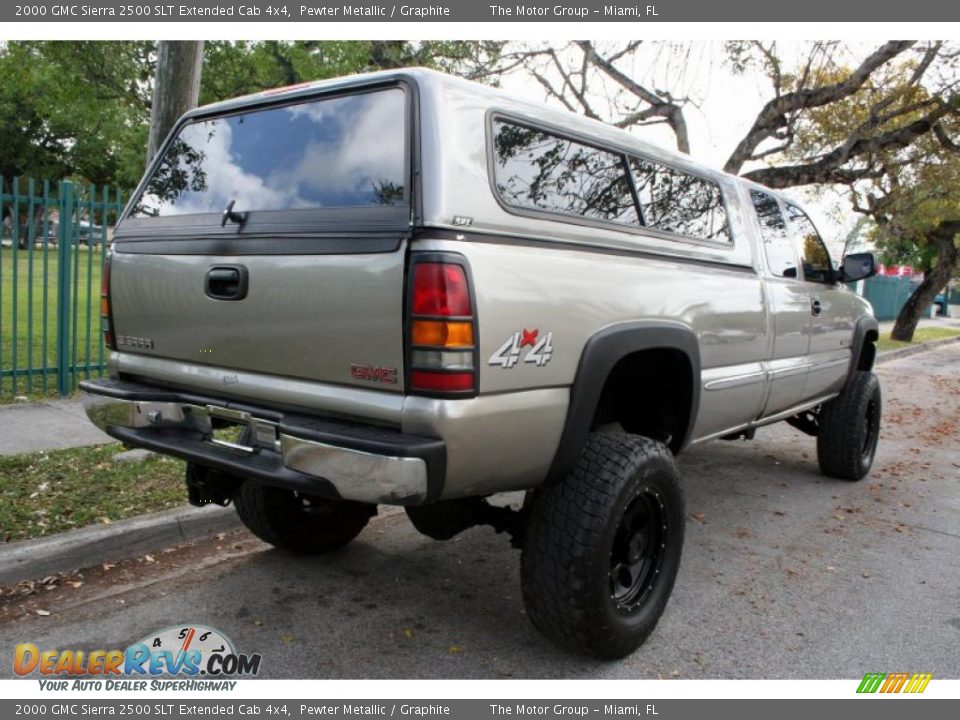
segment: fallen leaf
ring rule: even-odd
[[[155,562],[155,558],[152,555],[148,554],[144,556],[144,558],[145,562],[150,563],[151,563]]]
[[[113,563],[105,562],[102,565],[102,570],[107,571],[116,567],[117,566]]]
[[[404,638],[409,639],[413,638],[415,633],[413,629],[411,628],[404,628],[402,632]]]
[[[285,644],[289,644],[293,642],[295,638],[292,634],[282,634],[281,639]]]
[[[83,581],[71,581],[70,580],[69,585],[75,589],[80,587],[84,584]]]
[[[785,516],[786,514],[786,512],[781,510],[774,510],[773,513],[778,516]]]
[[[703,522],[706,515],[702,512],[694,512],[690,514],[691,518],[699,522]]]
[[[43,609],[38,609],[35,611],[37,615],[46,617],[51,615],[51,612],[47,610]]]
[[[463,652],[463,648],[459,646],[455,645],[453,645],[447,650],[451,654],[458,654]]]
[[[867,571],[864,571],[861,573],[863,578],[869,578],[871,577],[871,573]]]

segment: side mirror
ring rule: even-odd
[[[875,256],[871,253],[854,253],[844,257],[839,275],[839,281],[846,283],[853,282],[871,277],[876,274],[877,270]]]

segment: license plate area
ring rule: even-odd
[[[280,452],[280,442],[277,424],[272,422],[257,418],[246,412],[207,404],[205,411],[211,422],[212,431],[208,442],[216,446],[244,454],[251,454],[263,448]]]

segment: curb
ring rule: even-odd
[[[241,521],[232,507],[195,507],[185,506],[128,519],[109,525],[98,525],[73,530],[43,538],[20,541],[0,546],[0,586],[9,586],[25,579],[44,577],[56,573],[64,573],[95,566],[107,561],[117,561],[139,556],[163,548],[199,539],[241,527]]]
[[[956,336],[937,340],[887,351],[879,353],[876,359],[876,364],[880,364],[904,357],[960,342],[960,336]]]

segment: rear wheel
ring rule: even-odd
[[[819,428],[817,448],[820,469],[826,476],[853,481],[860,480],[870,471],[877,447],[881,421],[881,391],[878,379],[872,372],[858,371],[852,378],[842,394],[824,405],[819,416]]]
[[[566,478],[539,491],[532,506],[523,550],[521,572],[525,608],[532,622],[543,634],[561,644],[594,657],[613,659],[626,656],[640,646],[654,629],[671,593],[680,562],[684,531],[684,504],[677,466],[669,450],[657,441],[624,433],[599,433],[591,435],[578,463]]]
[[[324,499],[281,488],[271,487],[248,481],[243,484],[233,501],[241,519],[248,529],[258,537],[271,545],[299,554],[309,555],[330,552],[346,545],[358,535],[376,512],[376,505],[356,502]]]

